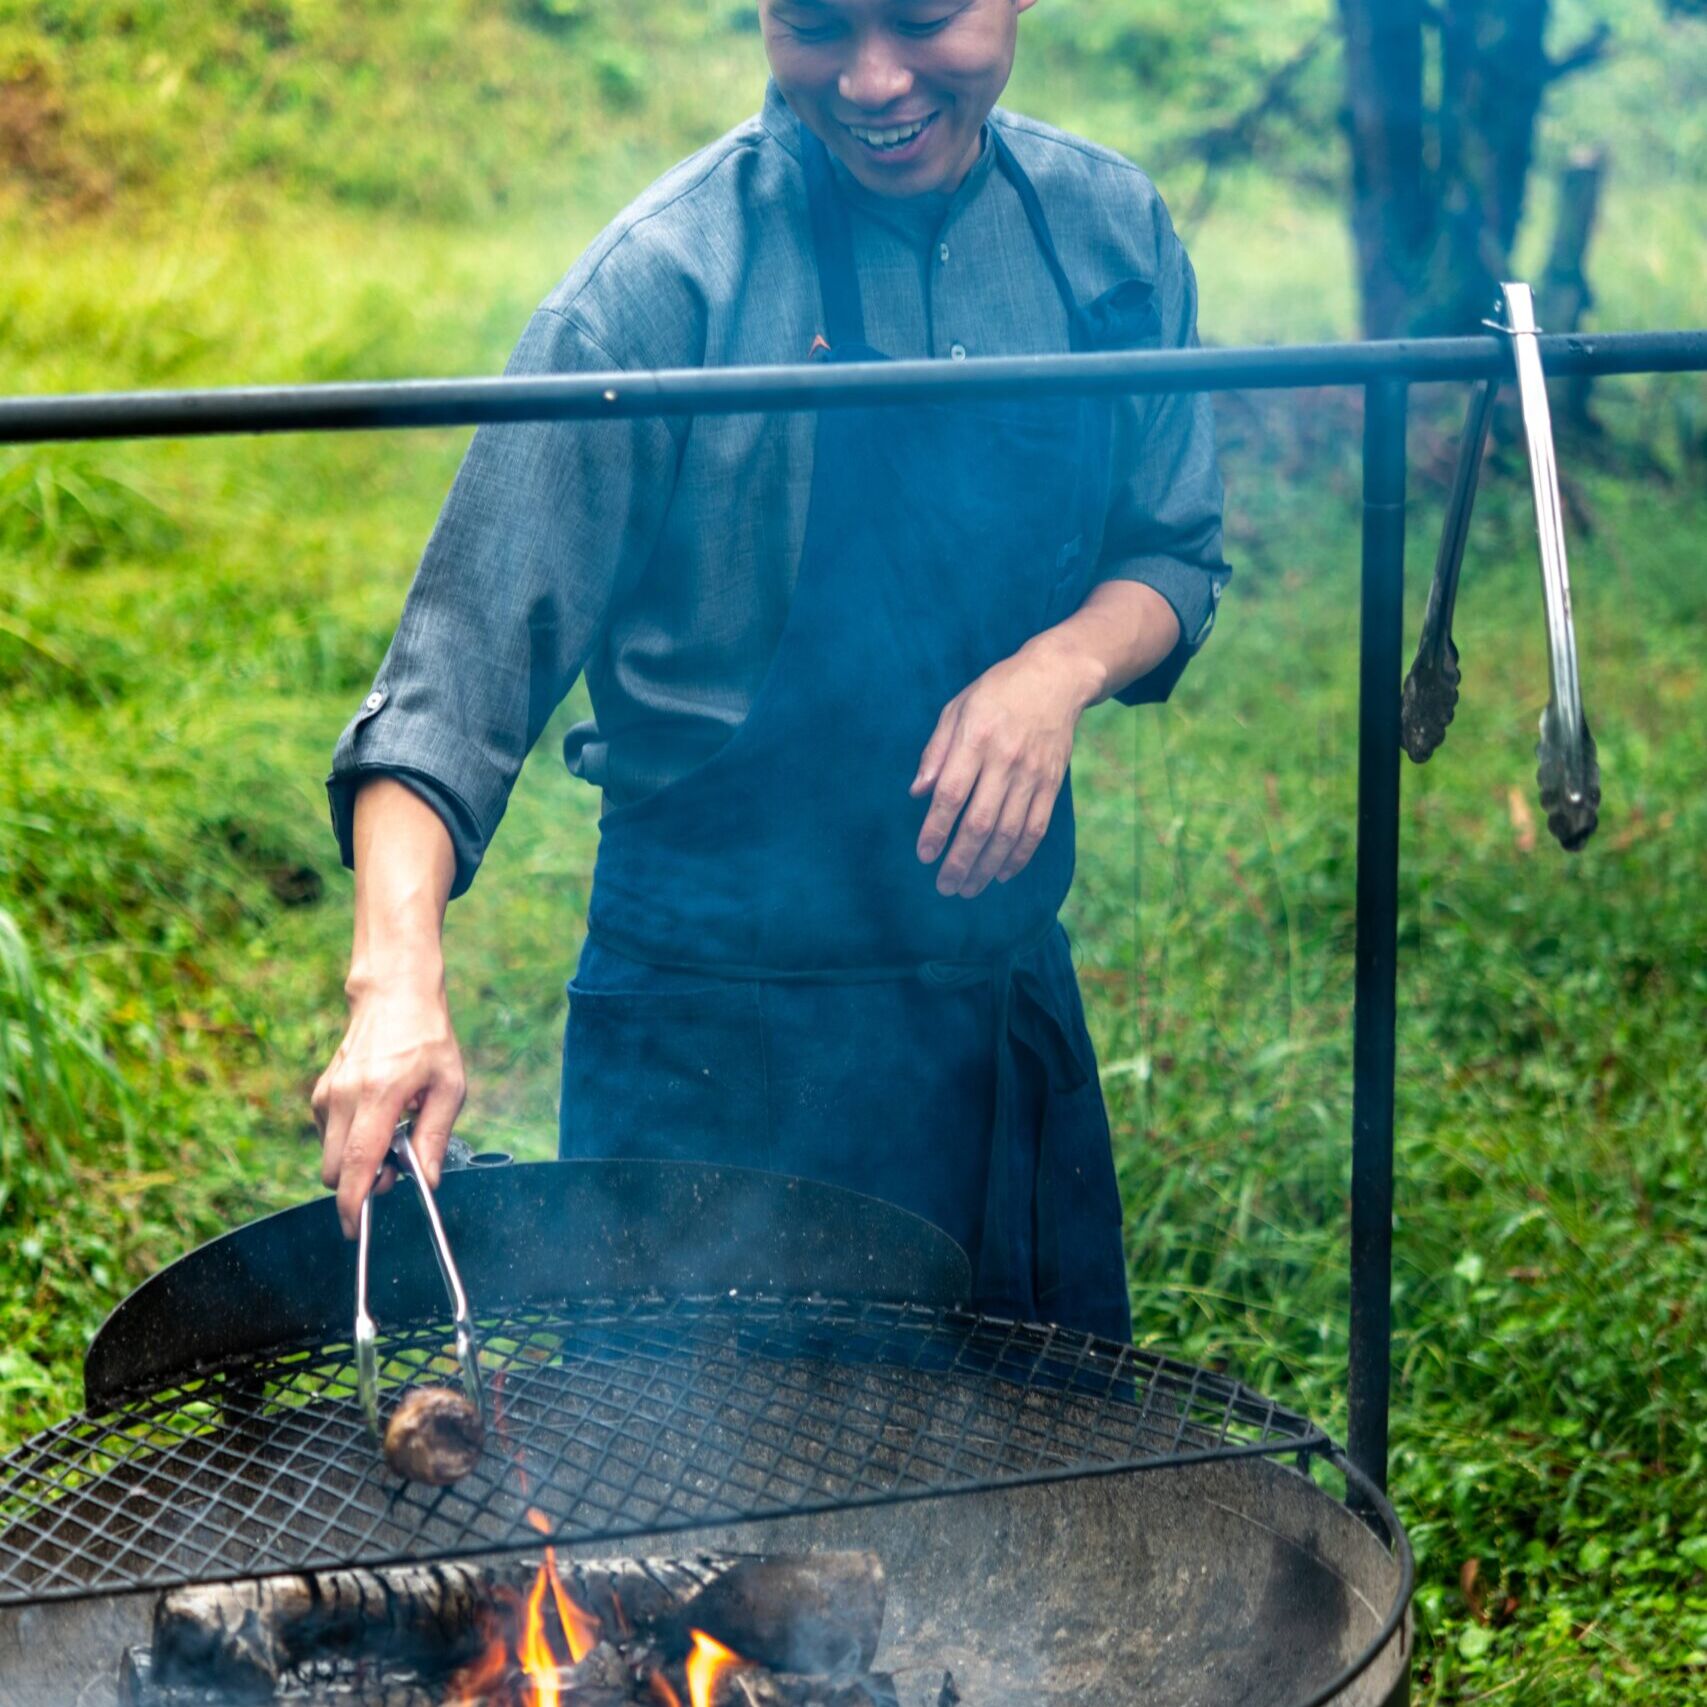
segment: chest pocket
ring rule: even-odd
[[[1084,350],[1107,351],[1139,348],[1160,344],[1162,327],[1152,282],[1134,277],[1118,282],[1080,310],[1080,333]]]

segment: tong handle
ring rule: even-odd
[[[1524,283],[1503,284],[1508,329],[1512,337],[1538,536],[1548,641],[1551,696],[1540,722],[1538,783],[1550,830],[1567,851],[1581,849],[1596,828],[1601,794],[1597,754],[1584,714],[1571,606],[1563,512],[1553,432],[1531,289]]]
[[[1450,633],[1479,475],[1489,433],[1497,384],[1491,380],[1479,383],[1473,391],[1459,449],[1457,467],[1415,660],[1404,682],[1401,701],[1401,740],[1412,761],[1425,763],[1442,743],[1458,703],[1460,679],[1459,656]]]
[[[414,1181],[427,1220],[437,1262],[451,1302],[455,1332],[455,1352],[466,1394],[483,1423],[487,1422],[478,1363],[478,1344],[470,1305],[444,1229],[431,1188],[427,1184],[412,1145],[409,1123],[404,1121],[394,1135],[391,1152],[402,1172]]]
[[[484,1426],[487,1420],[478,1361],[478,1343],[469,1301],[446,1236],[433,1193],[426,1182],[412,1144],[410,1122],[405,1119],[394,1132],[389,1154],[401,1173],[414,1182],[428,1225],[434,1253],[452,1305],[456,1357],[465,1393]],[[359,1403],[376,1445],[383,1439],[379,1418],[377,1328],[368,1306],[368,1281],[371,1244],[372,1188],[363,1201],[358,1220],[355,1341]]]
[[[354,1342],[356,1356],[359,1402],[375,1445],[382,1443],[378,1404],[377,1327],[368,1309],[368,1275],[371,1240],[371,1191],[363,1200],[359,1214]]]

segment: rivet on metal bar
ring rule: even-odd
[[[447,1240],[432,1192],[421,1170],[411,1142],[409,1121],[400,1123],[393,1136],[389,1158],[415,1186],[427,1221],[435,1255],[452,1305],[456,1356],[467,1397],[484,1424],[486,1417],[478,1361],[479,1351],[469,1302]],[[357,1291],[354,1338],[356,1355],[359,1400],[370,1431],[377,1444],[382,1438],[378,1406],[377,1328],[367,1306],[372,1194],[363,1199],[358,1228]]]
[[[1505,320],[1484,323],[1512,340],[1534,501],[1548,639],[1551,695],[1541,719],[1537,777],[1550,831],[1567,851],[1581,849],[1596,828],[1601,794],[1596,749],[1584,715],[1570,601],[1567,557],[1557,463],[1531,288],[1510,281],[1501,287]],[[1401,739],[1412,760],[1424,763],[1440,745],[1457,703],[1460,673],[1450,630],[1465,545],[1496,387],[1490,380],[1479,385],[1472,398],[1418,652],[1402,693]]]

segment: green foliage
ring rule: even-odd
[[[43,545],[61,566],[86,567],[115,556],[144,557],[177,544],[177,530],[166,512],[138,487],[110,474],[88,457],[40,453],[18,459],[0,474],[0,548],[24,552]]]
[[[101,1022],[92,1003],[66,979],[43,984],[24,936],[11,914],[0,909],[0,1220],[9,1214],[25,1220],[51,1206],[69,1184],[71,1154],[82,1145],[91,1148],[118,1132],[128,1138],[133,1112],[133,1095],[106,1051]]]

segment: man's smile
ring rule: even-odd
[[[887,161],[898,161],[911,158],[938,116],[934,113],[899,124],[877,127],[844,122],[843,127],[870,156]]]

